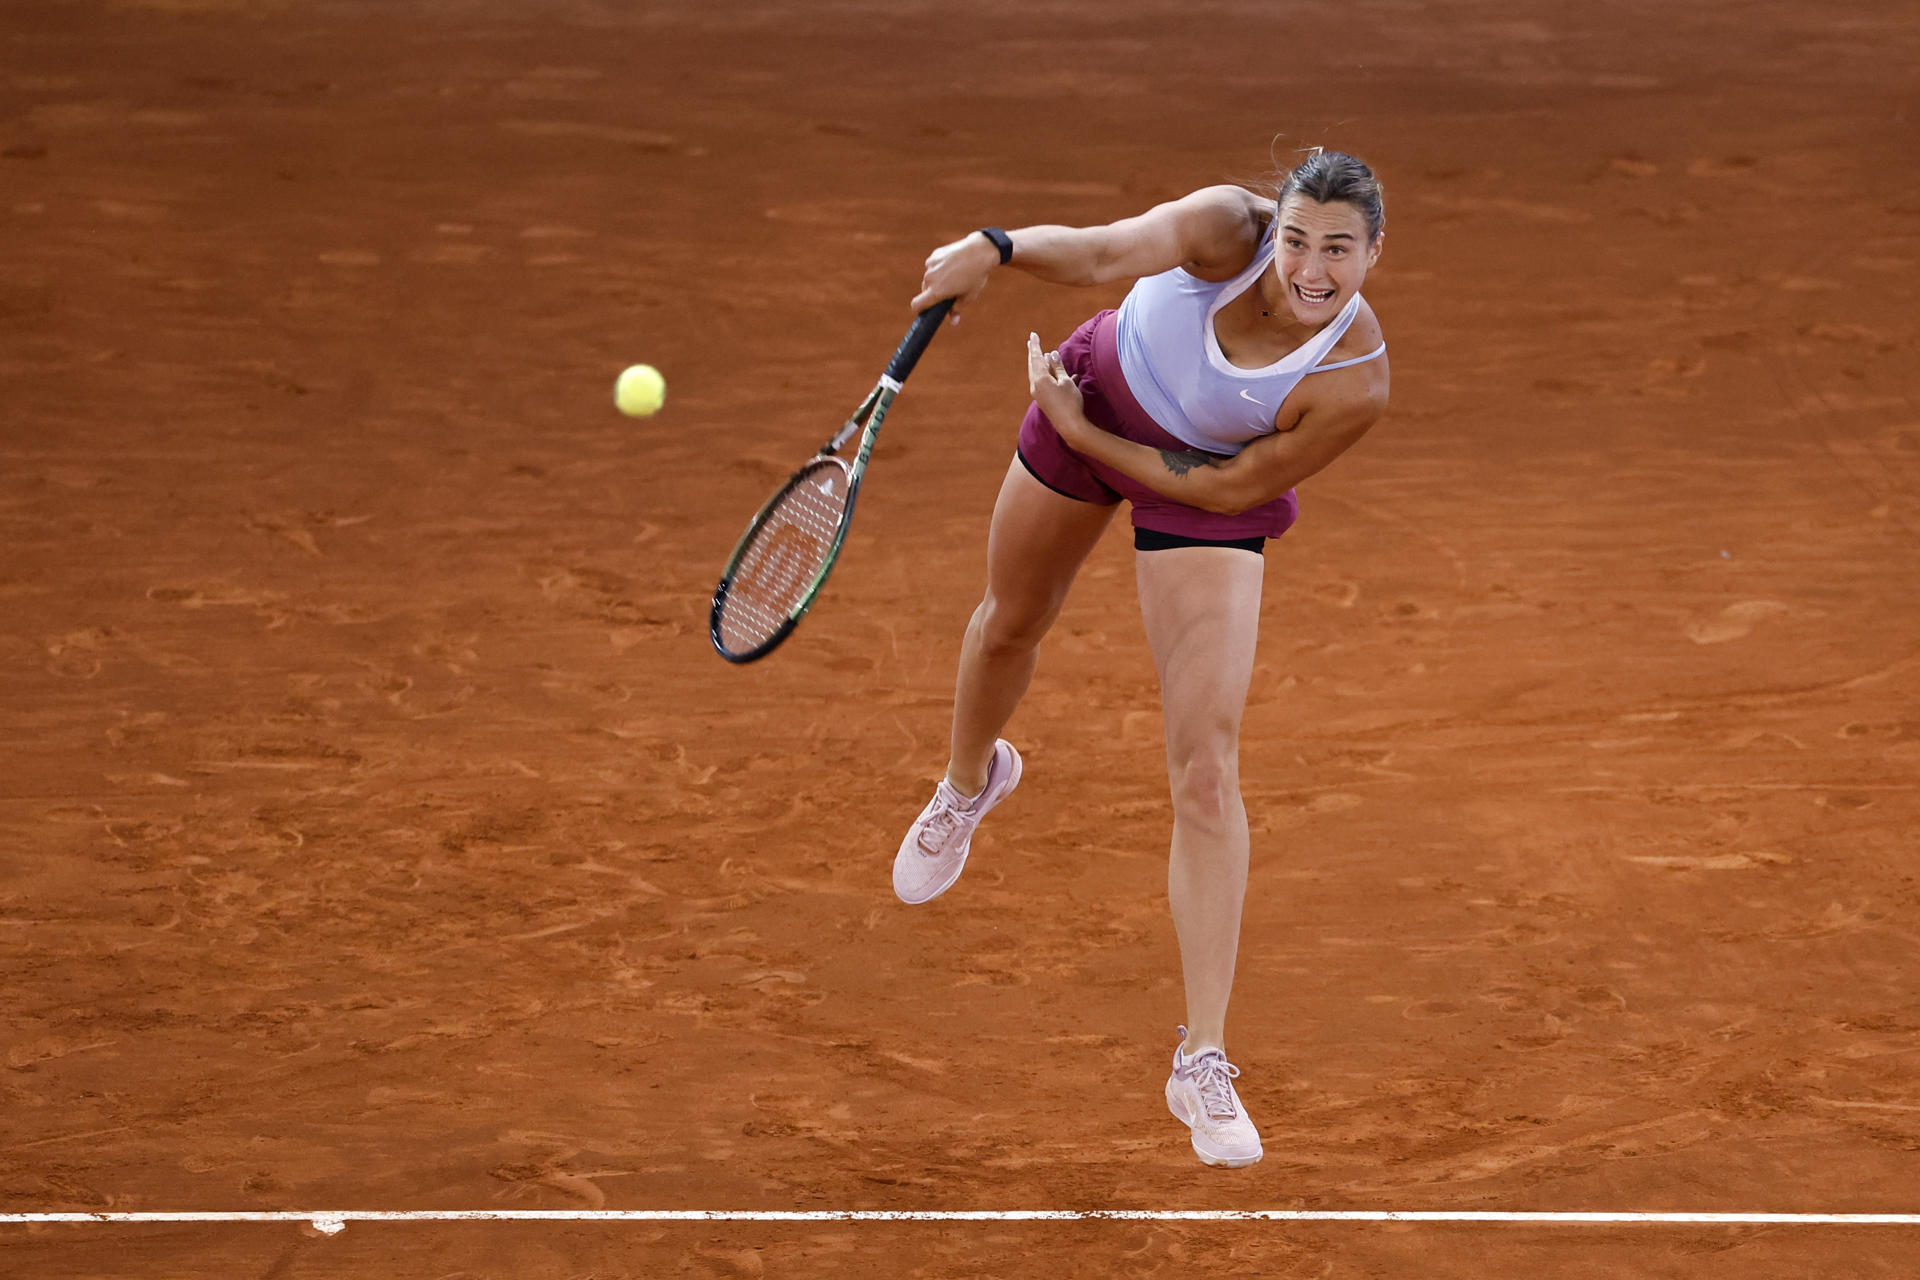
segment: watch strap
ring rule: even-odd
[[[987,238],[998,249],[1001,265],[1010,262],[1013,252],[1013,245],[1009,234],[1001,228],[989,226],[978,229],[977,233]]]

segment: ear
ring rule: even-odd
[[[1383,227],[1373,238],[1368,248],[1368,268],[1370,269],[1377,264],[1384,246],[1385,236],[1385,231]]]

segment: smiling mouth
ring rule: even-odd
[[[1295,283],[1293,287],[1297,295],[1305,302],[1310,305],[1320,305],[1325,303],[1333,297],[1336,291],[1331,288],[1315,291]]]

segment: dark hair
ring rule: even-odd
[[[1276,196],[1276,209],[1290,195],[1297,194],[1319,203],[1344,202],[1356,207],[1367,223],[1370,241],[1377,239],[1384,224],[1384,189],[1370,168],[1358,158],[1343,152],[1316,150],[1284,176]]]

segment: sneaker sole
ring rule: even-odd
[[[1189,1127],[1191,1145],[1198,1158],[1204,1163],[1212,1167],[1235,1168],[1247,1167],[1260,1162],[1264,1154],[1264,1148],[1257,1148],[1250,1154],[1243,1151],[1223,1151],[1211,1149],[1203,1144],[1202,1136],[1182,1107],[1170,1081],[1165,1095],[1170,1114]]]

